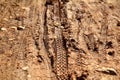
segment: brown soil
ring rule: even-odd
[[[0,3],[0,80],[59,80],[116,80],[120,80],[120,23],[120,0],[46,0],[31,0],[25,1],[27,0],[1,0]]]

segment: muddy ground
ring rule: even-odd
[[[46,0],[27,0],[29,1],[21,0],[0,0],[0,80],[58,80],[56,79],[63,80],[116,80],[120,80],[120,22],[120,0]]]

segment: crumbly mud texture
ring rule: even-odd
[[[120,0],[26,0],[0,0],[0,80],[120,80],[120,23]]]

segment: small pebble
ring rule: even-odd
[[[57,22],[56,22],[55,21],[54,26],[58,26],[57,27],[61,24]]]
[[[26,28],[23,26],[19,26],[18,25],[17,30],[24,30]]]
[[[8,21],[8,19],[6,18],[2,19],[5,21]]]
[[[16,38],[10,38],[9,40],[11,41],[15,39]]]
[[[115,69],[111,68],[102,67],[102,68],[96,70],[96,71],[103,72],[103,73],[113,75],[117,75],[117,71]]]
[[[31,75],[27,75],[28,78],[31,78]]]
[[[24,70],[26,70],[30,67],[26,66],[21,68]]]
[[[5,28],[1,28],[2,31],[7,31],[7,29]]]
[[[60,28],[64,29],[63,25],[62,27],[61,25]]]
[[[55,40],[57,37],[58,36],[54,36]]]
[[[22,7],[22,9],[29,11],[31,9],[27,7]]]
[[[14,26],[10,28],[15,29],[15,31],[17,31],[17,27]]]

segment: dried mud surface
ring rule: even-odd
[[[22,1],[16,0],[1,0],[0,3],[0,80],[57,80],[57,73],[58,75],[60,65],[66,65],[67,67],[61,69],[66,69],[67,75],[68,80],[120,80],[120,22],[120,7],[119,0],[117,1],[113,0],[113,2],[109,0],[64,0],[59,1],[59,5],[57,0],[47,0],[47,2],[44,0],[27,0],[29,1],[21,0]],[[60,63],[58,57],[61,52],[67,55],[62,56],[60,60],[65,60],[64,64]],[[62,31],[62,35],[56,28],[60,27]],[[57,41],[57,35],[60,39]],[[58,67],[55,66],[58,65]]]

